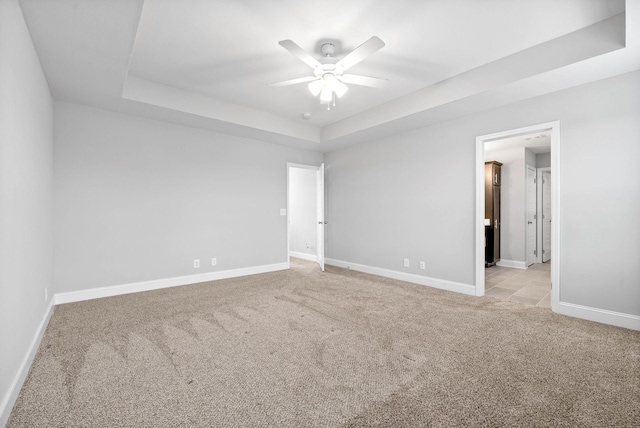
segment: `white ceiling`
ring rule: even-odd
[[[266,1],[252,0],[21,0],[23,11],[54,98],[318,151],[327,151],[545,93],[640,69],[640,0],[588,0],[394,0],[310,1],[296,0]],[[267,84],[313,74],[311,69],[277,43],[289,38],[319,58],[321,43],[331,41],[337,45],[335,57],[340,58],[374,35],[380,37],[387,45],[348,71],[352,73],[389,79],[385,88],[351,87],[330,111],[310,94],[305,84],[272,88]],[[309,120],[302,119],[303,112],[312,112]]]

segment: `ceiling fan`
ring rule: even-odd
[[[350,74],[344,72],[386,45],[380,38],[373,36],[337,62],[333,56],[335,49],[335,44],[328,42],[321,45],[321,51],[324,57],[319,60],[315,58],[291,40],[281,40],[279,44],[312,68],[313,76],[302,77],[268,85],[274,87],[278,87],[310,82],[307,86],[314,96],[320,96],[321,103],[326,104],[329,110],[331,104],[335,105],[336,97],[341,97],[348,89],[347,84],[352,84],[371,87],[382,87],[387,81],[386,79]]]

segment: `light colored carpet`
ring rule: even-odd
[[[104,427],[137,426],[303,427],[312,426],[595,426],[640,427],[640,332],[607,326],[553,314],[550,310],[485,298],[476,298],[331,267],[324,274],[312,263],[292,259],[292,270],[57,306],[8,423],[8,427],[81,426]]]

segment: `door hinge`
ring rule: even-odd
[[[535,221],[537,218],[537,214],[533,214],[535,215],[533,217]]]
[[[534,250],[534,255],[537,256],[537,250]]]

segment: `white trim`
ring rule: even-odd
[[[4,427],[7,423],[11,412],[30,369],[49,321],[53,313],[54,304],[52,298],[37,329],[25,356],[6,394],[2,399],[0,406],[0,426]]]
[[[636,330],[640,330],[640,316],[628,314],[590,307],[564,302],[558,302],[555,312],[560,314],[574,317],[619,327]]]
[[[55,293],[54,300],[56,305],[93,299],[154,290],[172,287],[199,283],[237,277],[270,272],[289,269],[289,261],[281,263],[221,271],[178,277],[146,281],[75,291],[63,293]]]
[[[314,262],[317,262],[318,258],[316,254],[310,254],[299,252],[294,251],[290,251],[289,254],[290,257],[293,257],[302,259]]]
[[[560,301],[560,294],[561,282],[560,278],[561,266],[560,260],[561,254],[560,250],[561,246],[561,231],[560,227],[561,221],[561,206],[560,202],[561,186],[561,172],[560,168],[561,150],[561,130],[559,121],[555,123],[551,130],[551,168],[552,172],[551,177],[551,216],[552,220],[551,229],[551,287],[552,285],[551,300],[552,310],[558,312],[558,305]]]
[[[465,284],[413,274],[375,267],[328,258],[324,261],[329,265],[389,278],[413,283],[445,290],[474,296],[476,288],[474,285]]]
[[[475,296],[485,296],[485,246],[486,248],[485,226],[484,222],[485,218],[485,169],[484,140],[480,137],[476,137],[476,213],[475,217],[476,225],[476,255]],[[482,219],[481,223],[478,219]]]
[[[557,312],[557,307],[559,300],[561,283],[560,282],[560,243],[561,239],[559,226],[561,222],[559,197],[560,193],[560,121],[555,121],[476,137],[476,247],[476,273],[475,296],[483,296],[485,292],[484,241],[484,206],[485,202],[484,175],[484,146],[486,142],[544,131],[550,131],[551,141],[552,196],[552,254],[553,260],[551,268],[551,277],[552,289],[551,298],[552,310]]]
[[[498,266],[511,268],[522,269],[526,269],[528,268],[526,262],[522,261],[517,261],[511,260],[501,259],[495,264]]]

